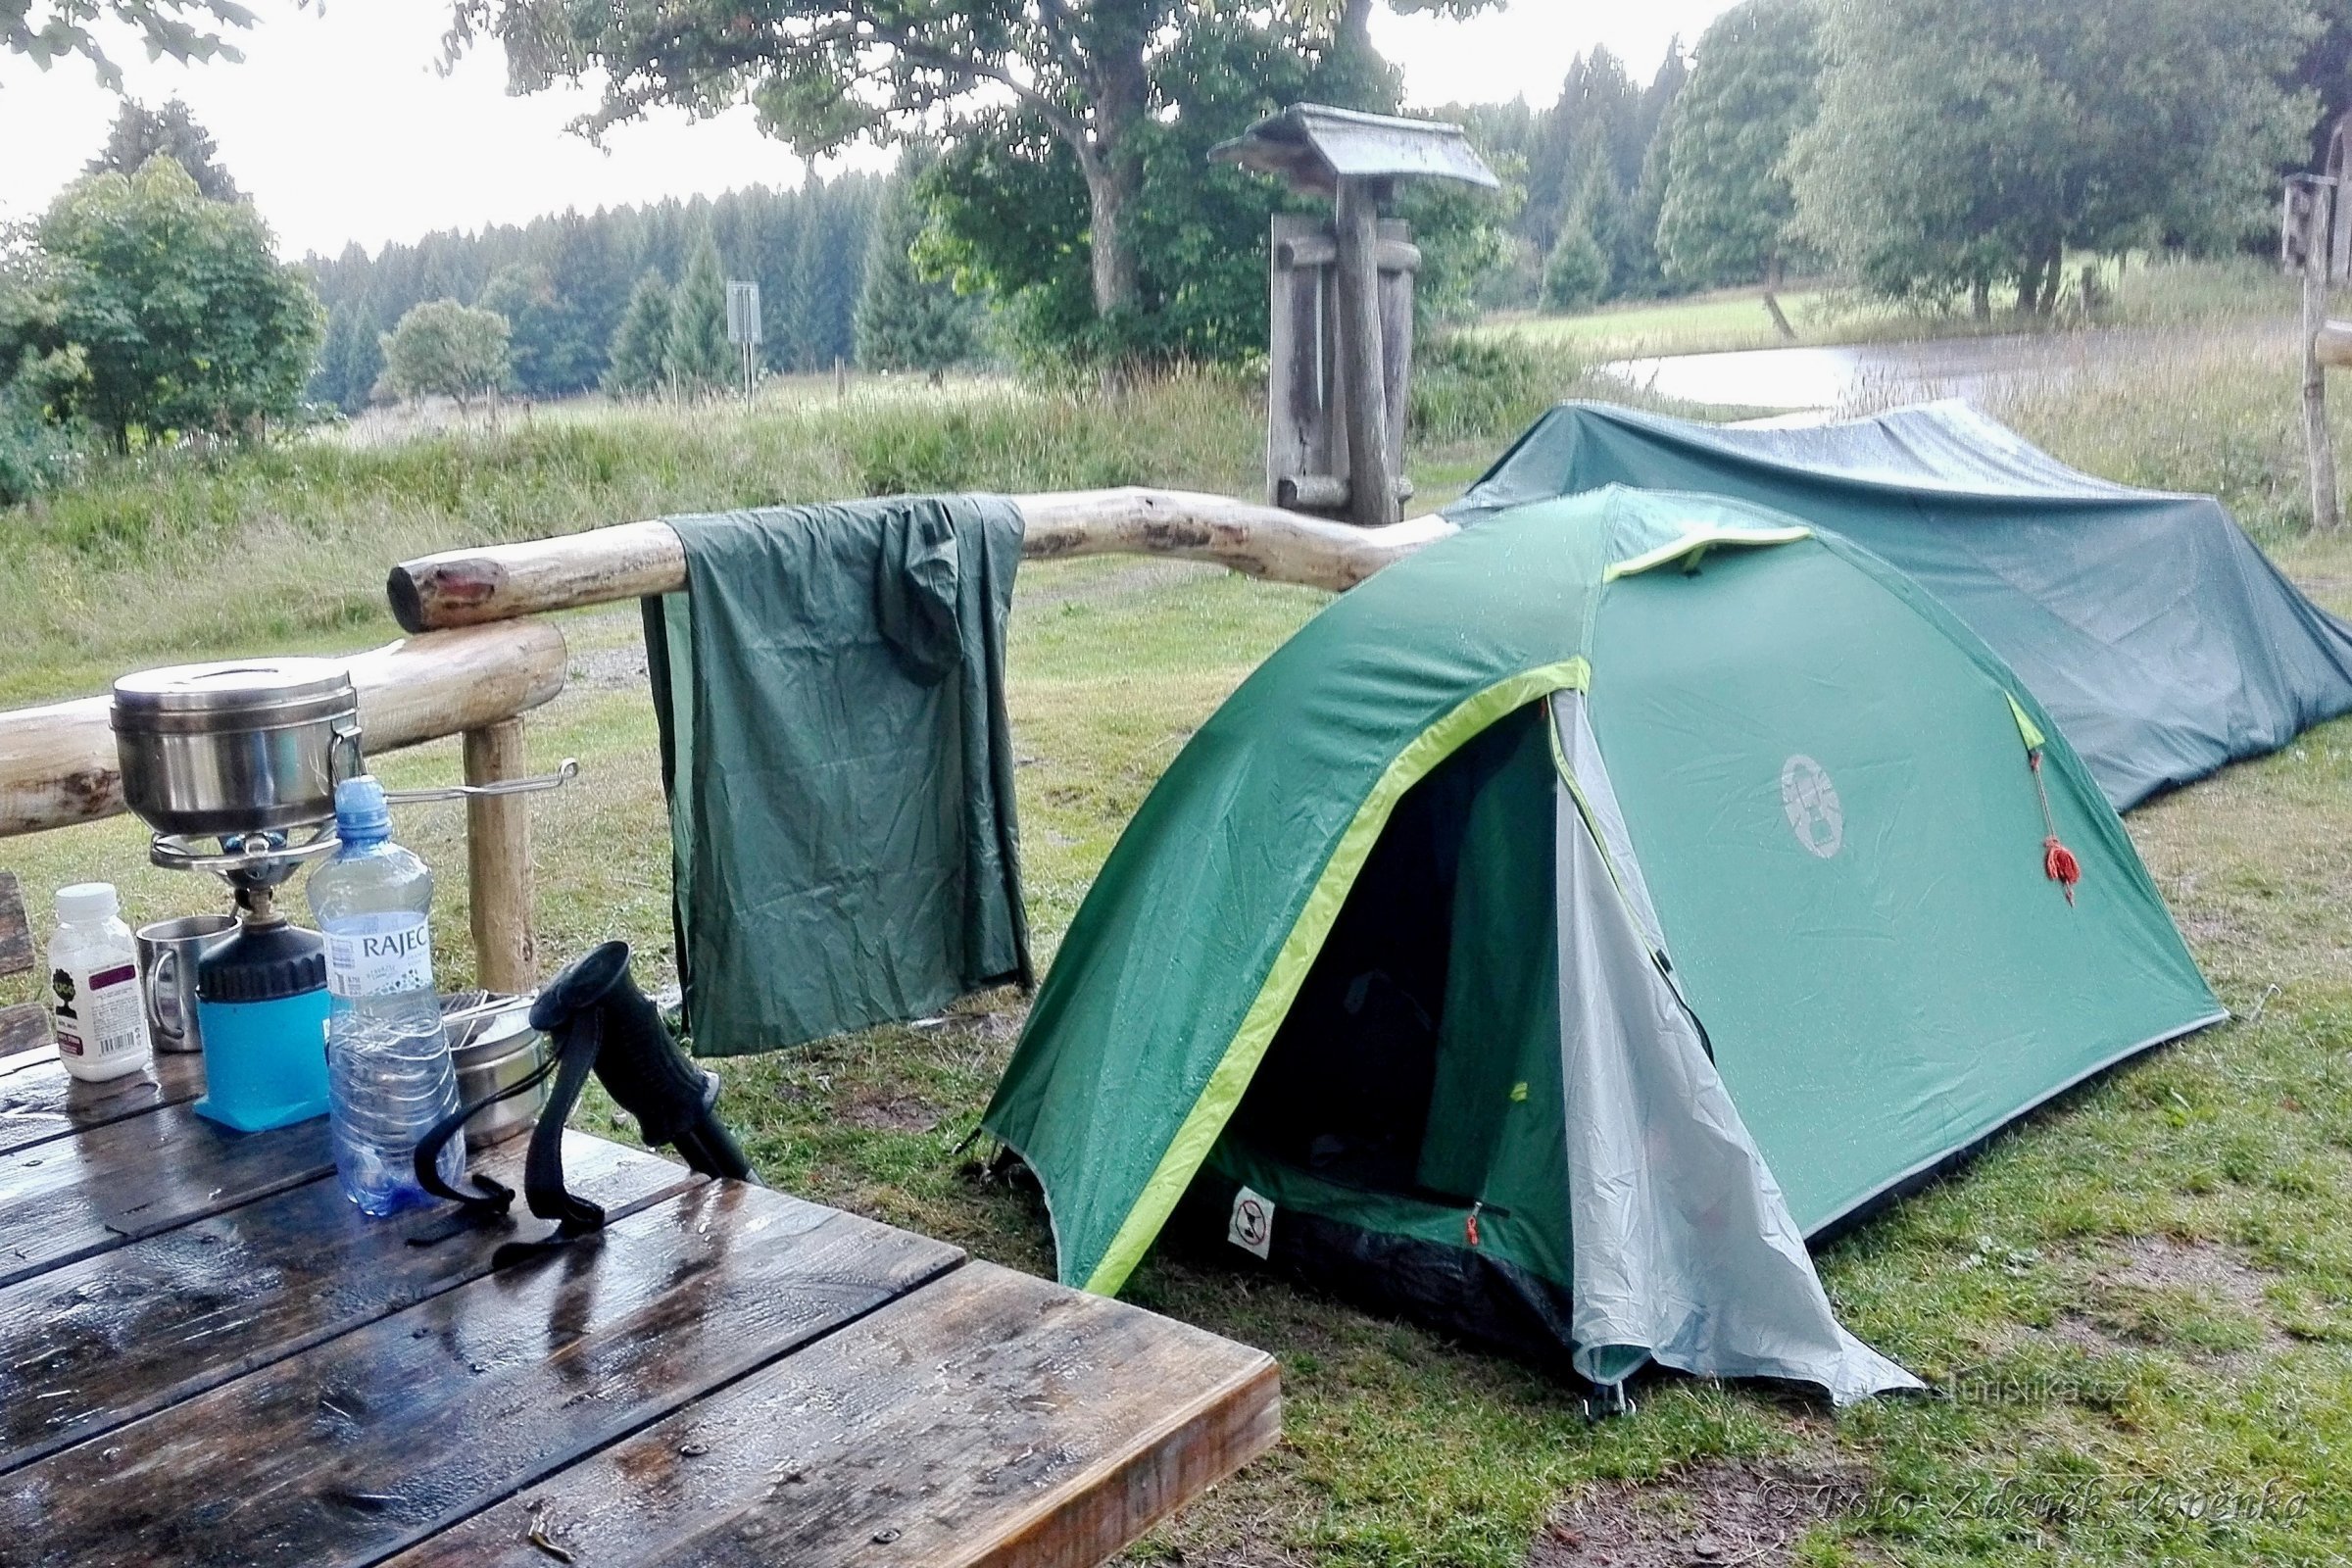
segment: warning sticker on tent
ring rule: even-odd
[[[1810,853],[1825,859],[1836,856],[1842,846],[1842,807],[1829,773],[1811,758],[1799,754],[1787,759],[1781,774],[1781,793],[1788,819],[1800,844]]]
[[[1261,1259],[1268,1258],[1275,1204],[1247,1186],[1241,1186],[1235,1197],[1229,1226],[1228,1241]]]

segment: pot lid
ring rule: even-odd
[[[238,728],[302,722],[356,712],[357,695],[344,664],[315,657],[213,662],[165,667],[126,675],[114,683],[112,715],[115,729]]]

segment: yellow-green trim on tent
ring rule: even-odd
[[[1611,582],[1688,559],[1692,568],[1707,550],[1718,545],[1741,548],[1771,546],[1797,542],[1812,537],[1812,529],[1800,526],[1773,528],[1730,528],[1694,525],[1675,540],[1605,567],[1602,581]]]
[[[1236,1108],[1335,923],[1348,894],[1402,795],[1471,739],[1512,711],[1560,690],[1587,690],[1592,672],[1584,657],[1522,671],[1471,695],[1428,727],[1392,760],[1340,838],[1248,1012],[1084,1289],[1104,1296],[1116,1295],[1160,1231]]]
[[[2046,736],[2012,693],[2004,693],[2010,710],[2026,749],[2029,753],[2042,750],[2047,744]]]

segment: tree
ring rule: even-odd
[[[726,387],[736,378],[735,350],[727,340],[725,282],[714,242],[706,229],[671,299],[663,364],[665,376],[675,389],[690,396],[708,394]]]
[[[243,55],[223,39],[222,30],[250,26],[254,15],[235,0],[16,0],[0,6],[0,51],[27,58],[44,70],[58,59],[79,56],[92,66],[101,83],[114,91],[122,90],[122,74],[100,43],[91,24],[109,24],[128,30],[153,59],[167,56],[184,63],[219,57],[240,61]]]
[[[318,349],[323,314],[305,276],[276,261],[271,233],[248,205],[208,201],[176,162],[157,157],[131,174],[87,175],[61,194],[33,228],[27,277],[17,286],[24,305],[0,318],[0,365],[41,360],[42,396],[63,417],[84,416],[120,450],[127,450],[132,431],[253,435],[268,419],[293,414]]]
[[[1562,229],[1545,266],[1543,285],[1544,306],[1557,313],[1586,310],[1602,298],[1609,281],[1609,262],[1598,242],[1579,222],[1572,221]]]
[[[134,173],[154,156],[168,156],[180,165],[208,199],[228,203],[244,199],[232,179],[219,162],[217,145],[180,99],[172,98],[160,110],[150,110],[135,100],[124,100],[102,152],[85,166],[85,173]]]
[[[1069,158],[1083,184],[1084,204],[1062,227],[1057,244],[1083,248],[1090,262],[1092,313],[1101,319],[1135,311],[1143,295],[1144,250],[1134,225],[1145,178],[1144,145],[1154,135],[1154,74],[1164,53],[1205,16],[1279,27],[1333,51],[1364,53],[1371,0],[1243,0],[1209,9],[1182,0],[780,0],[749,10],[731,0],[678,0],[665,6],[580,6],[455,0],[453,47],[491,33],[503,41],[513,83],[528,92],[562,80],[602,82],[603,103],[583,123],[593,133],[665,104],[709,115],[748,95],[768,126],[805,155],[832,152],[858,138],[942,135],[953,144],[1008,138],[1035,124]],[[1492,0],[1391,0],[1398,9],[1465,14]]]
[[[1370,56],[1327,46],[1310,49],[1292,24],[1242,18],[1237,7],[1196,7],[1153,57],[1149,123],[1132,138],[1139,196],[1128,220],[1139,254],[1134,309],[1106,318],[1095,309],[1089,253],[1071,237],[1086,232],[1091,198],[1075,160],[1042,120],[1008,105],[994,128],[950,145],[919,182],[932,216],[925,256],[951,271],[959,289],[995,300],[1009,347],[1023,358],[1092,366],[1115,374],[1123,363],[1230,362],[1265,351],[1269,218],[1276,211],[1328,212],[1328,203],[1292,197],[1274,180],[1208,160],[1209,149],[1287,102],[1304,99],[1373,110],[1394,108],[1396,78]],[[1425,256],[1418,298],[1438,307],[1468,296],[1465,274],[1496,254],[1495,203],[1430,182],[1400,191],[1395,210],[1413,223]]]
[[[363,305],[347,300],[336,305],[329,314],[325,336],[309,393],[314,402],[334,405],[347,414],[355,414],[367,406],[383,369],[379,328],[372,315]]]
[[[1820,112],[1788,153],[1799,234],[1835,255],[1868,285],[1886,295],[1947,299],[1965,290],[1982,304],[1992,283],[2015,282],[2021,308],[2046,316],[2055,305],[2067,247],[2106,253],[2158,243],[2208,250],[2231,246],[2274,220],[2276,168],[2297,154],[2316,105],[2279,85],[2306,44],[2308,18],[2300,0],[2083,0],[2059,8],[2036,0],[1829,0]]]
[[[664,382],[671,309],[670,290],[659,271],[649,269],[636,283],[612,342],[604,385],[610,393],[646,396],[660,389]]]
[[[1793,336],[1776,296],[1791,247],[1795,203],[1784,166],[1789,145],[1818,112],[1817,82],[1821,70],[1820,0],[1748,0],[1718,19],[1700,37],[1693,75],[1673,117],[1667,140],[1665,194],[1658,220],[1658,243],[1670,274],[1694,284],[1764,280],[1766,306],[1784,335]]]
[[[568,352],[568,314],[559,301],[545,267],[518,263],[504,267],[489,278],[475,302],[477,309],[494,312],[508,320],[509,387],[532,395],[545,395],[573,389],[561,383],[569,378],[562,373]]]
[[[865,262],[855,322],[857,363],[873,368],[939,372],[977,357],[985,309],[977,298],[958,294],[950,282],[924,276],[913,254],[929,218],[915,183],[928,160],[919,149],[906,156],[873,231]]]
[[[442,299],[412,307],[382,340],[386,383],[396,397],[419,397],[438,394],[453,398],[464,416],[474,397],[488,394],[504,383],[509,374],[509,321],[495,312],[466,307],[455,299]]]

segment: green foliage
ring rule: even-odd
[[[770,129],[805,154],[832,151],[859,138],[940,137],[956,149],[932,181],[933,204],[960,250],[955,264],[1015,306],[1030,347],[1080,360],[1228,358],[1262,346],[1262,331],[1235,344],[1236,327],[1251,318],[1230,297],[1236,253],[1223,209],[1243,200],[1229,171],[1199,168],[1211,129],[1224,134],[1298,94],[1284,88],[1302,74],[1363,74],[1374,63],[1364,35],[1373,0],[1111,0],[873,5],[862,0],[782,0],[753,14],[729,0],[680,0],[667,6],[539,6],[458,0],[454,40],[494,32],[505,44],[512,79],[529,91],[563,80],[601,82],[604,102],[587,122],[597,129],[665,104],[709,113],[749,96]],[[1397,9],[1466,16],[1494,0],[1391,0]],[[1025,259],[1021,241],[1043,236],[1049,254]],[[1361,94],[1319,92],[1324,100],[1356,105]],[[1044,205],[1023,209],[1015,190]]]
[[[45,70],[58,59],[78,57],[90,64],[103,86],[120,93],[123,78],[100,41],[99,32],[121,29],[136,39],[151,60],[166,57],[184,63],[220,57],[234,61],[243,59],[239,51],[224,40],[223,30],[251,25],[253,14],[234,0],[14,0],[0,8],[0,54],[24,56]]]
[[[1071,241],[1092,223],[1090,191],[1080,161],[1039,114],[1012,108],[996,112],[944,154],[920,180],[935,217],[926,251],[966,288],[990,292],[1006,310],[1016,348],[1030,359],[1089,365],[1113,361],[1233,363],[1265,351],[1269,219],[1277,211],[1324,212],[1328,204],[1291,198],[1272,180],[1207,160],[1209,150],[1289,102],[1306,100],[1381,110],[1394,107],[1394,74],[1358,54],[1315,46],[1313,35],[1287,22],[1203,7],[1186,18],[1150,59],[1147,80],[1152,110],[1130,135],[1134,196],[1121,220],[1136,257],[1135,295],[1127,309],[1099,311],[1092,255]],[[1425,186],[1407,190],[1396,210],[1414,223],[1425,258],[1418,290],[1427,307],[1458,309],[1500,247],[1492,198]]]
[[[1601,298],[1610,281],[1609,262],[1601,247],[1580,222],[1563,228],[1545,264],[1543,285],[1544,306],[1556,312],[1572,312],[1590,308]]]
[[[1668,140],[1665,199],[1658,220],[1658,242],[1671,274],[1701,284],[1754,281],[1786,259],[1796,206],[1782,165],[1791,142],[1818,113],[1817,81],[1821,71],[1821,0],[1747,0],[1719,18],[1700,38],[1693,78],[1682,98]]]
[[[368,404],[384,368],[379,328],[372,315],[360,305],[347,300],[336,305],[329,314],[325,336],[307,395],[315,403],[332,406],[347,414],[357,414]]]
[[[1690,67],[1677,39],[1645,88],[1638,85],[1615,55],[1602,46],[1573,59],[1554,106],[1537,113],[1523,103],[1446,108],[1441,115],[1463,122],[1469,135],[1519,197],[1507,243],[1495,256],[1511,272],[1490,284],[1484,297],[1494,308],[1527,308],[1543,303],[1543,267],[1567,228],[1581,227],[1600,249],[1607,270],[1596,299],[1657,295],[1670,287],[1654,243],[1659,214],[1669,192],[1666,148]]]
[[[2300,0],[2089,0],[2060,8],[2033,0],[1829,0],[1820,114],[1789,151],[1799,230],[1878,292],[1939,299],[2007,279],[2019,285],[2021,305],[2046,313],[2054,301],[2065,249],[2114,253],[2136,247],[2231,248],[2273,220],[2275,170],[2301,147],[2314,103],[2278,85],[2308,42],[2311,21]]]
[[[1576,385],[1585,368],[1581,357],[1556,346],[1532,344],[1517,338],[1451,331],[1436,333],[1417,348],[1410,393],[1409,426],[1422,444],[1490,443],[1525,427]]]
[[[508,388],[529,392],[544,388],[580,386],[595,375],[583,361],[603,359],[589,354],[574,306],[559,294],[547,268],[536,264],[512,264],[491,276],[476,301],[477,308],[501,314],[510,323]]]
[[[275,261],[270,233],[248,205],[208,201],[177,163],[159,156],[132,174],[88,175],[62,193],[31,231],[31,248],[12,288],[19,304],[0,312],[0,365],[25,366],[44,404],[60,418],[85,418],[121,450],[135,429],[159,439],[171,432],[251,436],[269,419],[293,415],[319,341],[322,312],[306,278]]]
[[[683,275],[694,244],[708,231],[718,247],[723,276],[760,283],[766,356],[775,365],[817,369],[852,352],[854,308],[862,277],[865,226],[890,187],[884,176],[852,173],[786,191],[758,186],[707,198],[552,215],[469,233],[438,232],[369,254],[353,245],[337,257],[307,260],[328,306],[352,305],[376,322],[394,321],[413,305],[443,297],[479,301],[495,283],[494,306],[514,312],[515,391],[542,399],[568,396],[600,384],[635,284],[649,269],[672,280]]]
[[[136,173],[153,156],[167,156],[178,163],[208,199],[229,203],[243,199],[232,178],[218,161],[218,149],[213,137],[195,121],[186,105],[174,96],[160,110],[151,110],[134,100],[124,100],[102,152],[85,166],[84,173]]]
[[[638,280],[612,340],[604,382],[607,391],[622,395],[651,395],[664,384],[671,308],[670,290],[659,271],[649,269]]]
[[[921,166],[911,158],[906,162],[874,227],[856,318],[858,364],[872,368],[936,372],[975,360],[980,354],[987,308],[979,298],[958,294],[949,281],[924,276],[914,255],[928,219],[914,182]]]
[[[63,481],[71,471],[75,454],[67,432],[49,418],[30,378],[18,374],[0,382],[0,506],[13,506]]]
[[[464,411],[472,398],[491,392],[506,383],[510,370],[508,319],[495,312],[467,307],[453,299],[444,299],[413,307],[383,339],[384,378],[392,394],[402,397],[448,396]]]
[[[671,386],[684,395],[708,395],[724,389],[738,380],[738,350],[727,341],[725,283],[714,243],[707,233],[698,245],[670,301],[663,363],[664,373]]]

